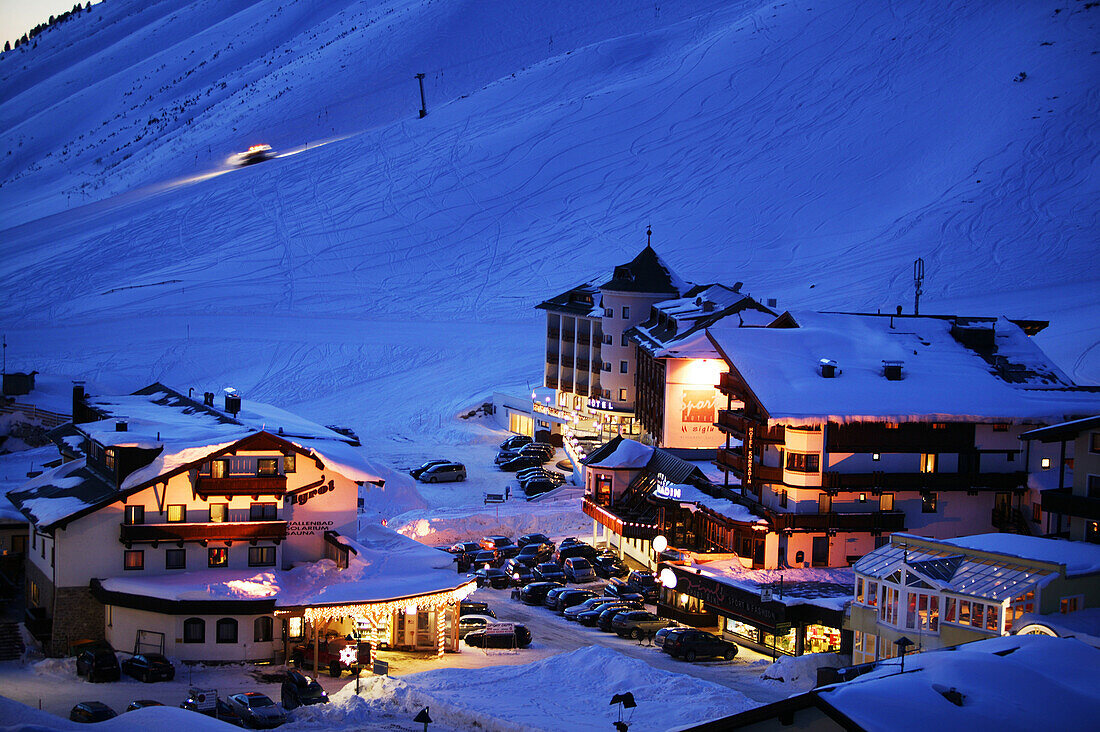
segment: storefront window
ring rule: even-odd
[[[765,631],[761,630],[761,644],[769,648],[773,648],[777,651],[793,656],[796,652],[797,629],[793,627],[784,634],[777,635],[773,635]]]
[[[755,626],[732,619],[726,618],[725,623],[725,628],[726,632],[745,639],[755,643],[760,643],[760,630]]]
[[[821,625],[807,625],[805,630],[804,653],[839,652],[841,640],[839,629]]]

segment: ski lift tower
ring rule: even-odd
[[[919,315],[919,302],[922,292],[922,288],[924,276],[924,259],[919,257],[914,262],[914,278],[915,294],[914,315]]]

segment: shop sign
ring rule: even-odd
[[[325,477],[322,473],[321,479],[285,494],[285,500],[288,505],[303,505],[313,498],[336,490],[333,479],[325,482]]]
[[[656,486],[654,492],[658,497],[669,499],[681,499],[682,488],[672,486],[666,476],[662,473],[657,473]]]
[[[672,566],[678,578],[675,590],[696,598],[720,611],[728,612],[748,620],[765,624],[773,628],[777,622],[785,618],[785,606],[778,603],[765,604],[754,594],[704,576]]]
[[[314,535],[332,529],[334,522],[330,520],[328,521],[292,521],[287,524],[287,536],[293,536]]]
[[[486,625],[485,634],[493,636],[502,635],[506,636],[510,635],[514,635],[514,623],[493,623]]]

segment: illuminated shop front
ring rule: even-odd
[[[658,601],[658,614],[693,626],[716,631],[728,639],[768,655],[798,655],[821,652],[850,652],[851,634],[841,630],[843,610],[812,603],[809,598],[787,595],[781,599],[724,581],[702,565],[679,565],[661,563],[660,568],[670,568],[676,579],[674,588],[664,587]],[[833,585],[823,582],[823,594],[831,593]]]

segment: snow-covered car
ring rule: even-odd
[[[459,623],[458,634],[460,639],[465,637],[469,633],[476,630],[482,630],[488,625],[498,622],[495,618],[487,615],[479,614],[468,614],[460,617]]]
[[[238,165],[249,165],[271,159],[275,154],[270,145],[264,144],[251,145],[245,152],[237,153],[234,157],[234,163]]]
[[[142,699],[144,700],[136,700],[131,702],[124,711],[127,712],[133,711],[144,708],[159,706],[164,706],[164,703],[154,700]]]
[[[277,705],[267,696],[258,692],[245,692],[231,695],[226,700],[228,706],[234,710],[246,725],[260,729],[278,727],[286,722],[286,715],[283,709]]]
[[[174,679],[175,671],[174,666],[165,656],[155,653],[136,654],[126,659],[121,662],[121,671],[129,676],[147,683],[158,681],[170,681]]]
[[[505,625],[509,624],[499,624],[488,625],[483,629],[470,631],[464,638],[465,643],[470,646],[486,648],[523,648],[528,646],[532,639],[530,631],[522,624],[511,624],[513,631],[509,633],[499,633],[494,631],[494,625]]]
[[[302,706],[330,702],[327,693],[321,686],[319,682],[297,670],[290,670],[281,686],[281,703],[284,709],[289,710]]]

